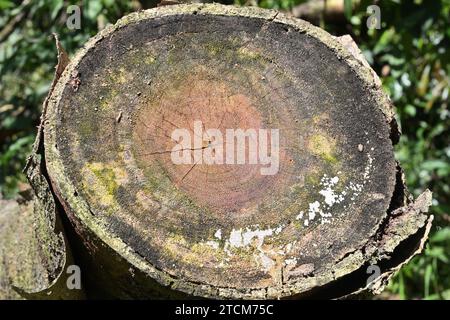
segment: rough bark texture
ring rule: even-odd
[[[54,235],[56,205],[70,221],[66,228],[77,262],[82,268],[88,294],[93,297],[145,298],[194,296],[226,298],[345,297],[365,291],[379,292],[391,275],[423,247],[432,219],[426,214],[432,195],[427,191],[415,201],[408,196],[399,165],[394,161],[393,146],[399,135],[390,102],[381,89],[379,79],[367,63],[350,37],[335,38],[306,22],[289,18],[274,11],[200,4],[163,7],[129,15],[91,39],[66,68],[61,62],[48,101],[44,105],[44,119],[27,172],[45,214],[41,214],[53,227],[47,234]],[[262,166],[257,164],[225,165],[195,164],[175,165],[171,160],[172,141],[171,132],[176,128],[186,128],[193,133],[194,121],[201,121],[204,127],[222,130],[233,128],[249,129],[276,128],[280,130],[279,173],[267,176],[260,174]],[[376,263],[383,271],[379,278],[368,286],[366,269]],[[53,270],[62,270],[63,262],[57,261]],[[210,140],[201,150],[212,149]]]
[[[46,172],[43,144],[43,123],[47,108],[48,98],[51,94],[55,85],[68,63],[68,59],[55,34],[56,45],[58,53],[58,63],[55,69],[55,74],[50,91],[43,105],[43,114],[31,155],[24,170],[31,186],[22,191],[17,199],[11,200],[0,200],[0,299],[17,299],[21,298],[38,299],[77,299],[85,297],[83,290],[69,290],[66,285],[67,275],[65,271],[68,265],[73,264],[72,254],[67,246],[61,221],[58,215],[55,199],[50,187]]]

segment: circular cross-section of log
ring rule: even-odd
[[[291,20],[271,11],[232,8],[218,5],[190,5],[165,7],[130,15],[93,38],[68,66],[51,97],[45,125],[45,148],[48,171],[55,191],[74,224],[88,230],[132,265],[162,283],[200,296],[258,297],[261,291],[272,297],[293,295],[331,281],[358,268],[364,262],[344,257],[362,248],[374,234],[385,216],[394,190],[395,164],[385,105],[376,98],[382,95],[371,83],[370,72],[327,33],[300,20]]]

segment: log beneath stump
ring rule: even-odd
[[[43,114],[32,152],[27,161],[25,172],[29,181],[30,185],[24,184],[16,198],[7,200],[0,197],[0,300],[9,299],[81,299],[85,297],[83,288],[74,290],[66,285],[70,275],[67,271],[70,266],[74,264],[73,258],[65,236],[55,197],[52,193],[46,171],[43,146],[43,120],[46,113],[48,101],[48,96],[43,105]],[[51,86],[49,96],[52,92],[55,85],[68,63],[68,58],[55,35],[56,44],[58,55],[58,63],[55,69],[54,79]]]
[[[426,213],[432,196],[426,192],[415,204],[407,197],[400,169],[394,159],[393,146],[398,135],[390,103],[380,87],[379,80],[348,39],[337,39],[304,21],[288,18],[274,11],[213,5],[175,5],[131,14],[92,38],[66,68],[51,94],[45,116],[44,137],[46,177],[51,183],[53,194],[70,220],[75,232],[70,238],[92,296],[129,298],[194,296],[228,298],[336,297],[347,295],[366,287],[368,265],[378,263],[382,271],[377,283],[379,289],[397,267],[423,246],[430,220]],[[226,137],[226,129],[254,130],[255,134],[279,130],[279,150],[270,145],[272,162],[250,162],[251,145],[259,136],[244,140],[244,159],[221,163],[207,163],[205,153],[220,159],[221,149],[227,151],[226,142],[217,138],[217,130]],[[173,150],[181,141],[174,134],[178,130],[190,133],[192,145]],[[174,163],[174,154],[180,156],[187,153],[185,164]],[[276,169],[267,174],[262,173],[273,164]]]

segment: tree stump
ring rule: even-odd
[[[431,197],[427,191],[415,203],[407,196],[400,169],[394,158],[393,145],[399,137],[390,102],[381,89],[379,80],[349,38],[335,38],[308,23],[268,10],[200,4],[169,6],[131,14],[92,38],[72,60],[52,90],[44,116],[43,154],[46,169],[44,173],[62,213],[72,222],[66,228],[87,285],[88,295],[127,298],[196,296],[218,298],[341,297],[367,288],[367,267],[375,263],[382,271],[369,289],[380,289],[393,272],[422,247],[432,219],[426,213]]]

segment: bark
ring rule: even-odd
[[[48,222],[46,232],[60,254],[52,255],[52,281],[63,277],[69,250],[73,250],[76,262],[81,267],[88,297],[155,298],[196,296],[214,298],[274,298],[347,297],[367,291],[380,292],[391,275],[423,248],[432,220],[427,213],[432,194],[427,190],[415,201],[408,195],[400,167],[394,159],[393,148],[399,137],[392,105],[382,90],[380,82],[350,37],[335,38],[304,21],[289,18],[275,11],[201,4],[165,6],[129,15],[91,39],[69,64],[61,62],[44,109],[43,119],[27,172],[41,208],[36,215]],[[279,171],[273,175],[261,175],[264,165],[245,162],[238,165],[205,164],[198,161],[179,165],[172,162],[173,130],[185,128],[196,137],[195,121],[201,123],[203,133],[209,128],[280,129]],[[201,146],[188,151],[217,151],[207,132]],[[375,263],[382,273],[371,284],[367,284],[367,268]],[[57,221],[58,211],[65,226],[70,245],[64,245]],[[61,52],[60,61],[68,61]]]
[[[21,191],[18,199],[10,200],[0,200],[0,263],[0,299],[17,299],[21,298],[34,299],[76,299],[85,297],[83,290],[68,290],[66,283],[68,275],[65,271],[69,265],[73,264],[73,260],[70,250],[66,244],[62,224],[58,216],[55,200],[46,175],[45,161],[42,138],[44,117],[47,111],[48,96],[43,107],[43,114],[31,155],[24,170],[31,186]],[[68,63],[68,59],[55,34],[58,53],[58,64],[55,69],[55,75],[49,94],[50,95],[55,85]]]

